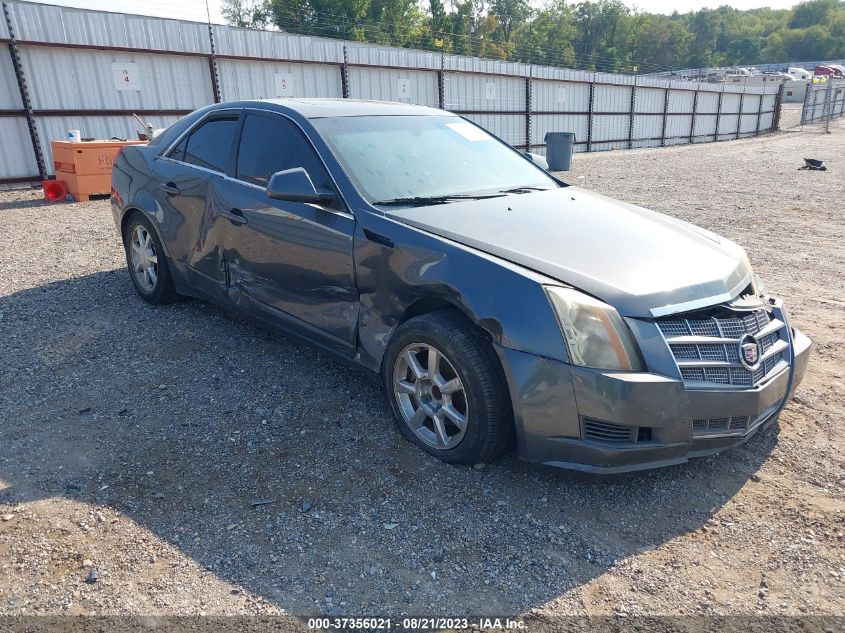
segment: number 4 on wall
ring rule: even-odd
[[[115,89],[120,92],[131,91],[141,91],[141,84],[137,64],[133,62],[122,63],[118,62],[112,64],[112,72]]]

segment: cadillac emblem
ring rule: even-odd
[[[759,367],[762,356],[760,343],[752,334],[746,334],[739,340],[739,359],[741,364],[748,370],[753,371]]]

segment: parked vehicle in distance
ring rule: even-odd
[[[468,464],[493,460],[515,444],[519,456],[533,463],[599,474],[615,474],[681,463],[740,443],[775,420],[805,372],[812,342],[790,325],[781,300],[767,295],[754,275],[746,254],[737,244],[682,221],[565,184],[480,127],[449,112],[415,105],[339,100],[289,99],[216,104],[187,115],[146,146],[126,147],[115,162],[111,203],[134,286],[143,299],[157,305],[182,294],[209,300],[306,339],[380,376],[400,432],[409,440],[443,461]]]
[[[845,77],[845,68],[834,64],[818,65],[813,72],[816,77],[839,78]]]
[[[812,80],[813,73],[805,69],[797,67],[788,67],[787,73],[792,79],[799,80]]]

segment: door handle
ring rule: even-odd
[[[228,219],[235,224],[246,224],[248,221],[241,210],[233,208],[234,209],[220,211],[220,214]]]
[[[165,193],[172,196],[179,195],[181,192],[179,188],[172,182],[169,182],[165,184],[163,183],[159,185],[159,189]]]

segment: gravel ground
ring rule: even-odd
[[[807,378],[778,424],[739,449],[689,464],[614,482],[586,483],[530,469],[512,457],[482,468],[448,467],[409,445],[396,432],[378,386],[359,372],[293,340],[270,333],[195,300],[153,309],[135,297],[106,201],[49,205],[34,191],[0,192],[0,385],[0,614],[321,614],[372,615],[528,614],[543,621],[560,614],[845,614],[845,467],[842,414],[845,397],[843,207],[845,175],[845,123],[839,122],[828,137],[808,129],[764,138],[688,147],[577,155],[566,180],[697,223],[742,243],[770,290],[786,298],[794,322],[817,342]],[[829,160],[828,172],[795,171],[805,155]],[[96,567],[98,582],[84,582]]]

